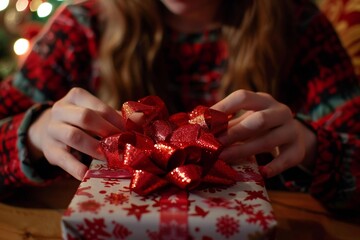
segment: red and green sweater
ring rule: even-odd
[[[299,1],[297,10],[298,22],[295,29],[299,37],[293,59],[288,61],[294,63],[285,69],[289,74],[282,90],[287,96],[284,101],[293,111],[295,116],[302,121],[316,133],[318,145],[315,168],[305,189],[330,207],[349,207],[358,205],[360,201],[360,93],[359,80],[356,76],[349,57],[340,42],[332,26],[322,13],[312,4],[307,1]],[[79,4],[68,4],[61,7],[50,23],[51,27],[45,28],[43,33],[36,40],[31,51],[17,73],[0,83],[0,193],[25,185],[41,185],[53,180],[54,166],[35,166],[29,158],[26,146],[26,136],[28,127],[40,112],[62,97],[73,87],[82,87],[94,93],[100,80],[97,64],[98,41],[97,8],[93,0]],[[170,31],[172,44],[168,45],[166,60],[172,81],[169,86],[169,91],[173,93],[175,103],[180,110],[188,110],[199,104],[210,106],[218,100],[216,96],[227,60],[227,49],[220,37],[217,30],[194,34],[181,34]]]

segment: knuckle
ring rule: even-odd
[[[265,127],[266,125],[266,117],[265,113],[260,111],[261,112],[255,112],[254,114],[255,116],[254,121],[256,122],[257,128],[261,129]]]
[[[75,145],[80,144],[82,140],[82,136],[81,131],[75,128],[70,128],[65,134],[64,139],[65,137],[64,142],[72,143],[70,144]]]
[[[91,110],[87,108],[83,108],[85,109],[81,109],[83,110],[79,112],[78,117],[79,119],[78,120],[80,123],[87,124],[91,121],[92,117],[92,110]]]
[[[75,87],[71,89],[66,96],[66,98],[70,98],[69,99],[74,101],[78,96],[83,94],[85,91],[85,90],[79,87]]]
[[[246,90],[242,89],[238,90],[235,90],[237,91],[233,92],[235,98],[244,99],[246,99],[249,94],[250,93]]]
[[[273,96],[271,94],[264,92],[257,92],[257,94],[258,94],[270,100],[270,99],[273,100]]]

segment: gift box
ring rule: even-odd
[[[63,239],[167,239],[264,239],[272,237],[276,223],[263,181],[257,167],[255,158],[243,159],[243,164],[232,167],[219,158],[223,146],[216,138],[227,130],[229,115],[200,105],[189,113],[179,113],[169,116],[164,103],[159,97],[151,96],[135,102],[126,102],[121,109],[125,127],[120,133],[101,139],[100,144],[106,158],[106,162],[94,160],[62,219]],[[135,113],[143,113],[142,121],[132,121],[131,116]]]
[[[95,159],[62,218],[62,229],[63,239],[137,239],[200,239],[204,240],[219,239],[273,239],[274,231],[277,224],[263,181],[255,161],[250,159],[246,164],[233,167],[239,173],[239,177],[234,185],[227,187],[209,187],[190,191],[168,188],[159,193],[155,193],[144,196],[135,193],[129,189],[129,172],[109,169],[106,163]]]

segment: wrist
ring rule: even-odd
[[[305,147],[305,156],[303,160],[300,165],[309,171],[312,172],[315,166],[316,155],[317,147],[317,140],[315,132],[306,125],[301,121],[299,121],[296,119],[301,132],[303,136],[303,140]]]

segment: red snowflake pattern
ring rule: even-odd
[[[128,211],[128,216],[135,215],[135,216],[139,222],[141,218],[143,214],[145,214],[151,212],[147,209],[148,205],[139,205],[131,204],[131,207],[129,208],[123,208],[123,209]]]
[[[255,191],[245,190],[245,191],[248,195],[245,199],[245,201],[260,199],[261,199],[265,201],[270,202],[268,198],[264,195],[264,191],[263,190]]]
[[[216,227],[217,227],[216,231],[227,238],[228,238],[239,232],[240,225],[239,220],[236,219],[227,215],[220,217],[217,220]]]
[[[97,213],[100,208],[101,208],[102,204],[101,204],[94,200],[87,200],[89,201],[79,202],[78,204],[79,208],[79,212],[90,212]]]
[[[88,187],[82,187],[78,188],[75,194],[76,195],[81,196],[79,195],[84,196],[86,196],[90,198],[93,198],[93,195],[91,193],[87,192],[86,191],[86,190],[90,190],[91,188],[91,186],[86,186]]]
[[[216,207],[229,208],[231,203],[227,199],[218,197],[213,197],[215,198],[208,198],[204,200],[204,204],[205,203],[210,207]]]
[[[105,185],[103,186],[108,188],[112,186],[118,185],[120,181],[117,179],[112,179],[108,178],[110,179],[105,179],[107,180],[100,182],[104,184]]]
[[[195,208],[195,212],[188,215],[193,216],[199,216],[203,218],[204,218],[208,215],[209,211],[206,211],[202,208],[196,205]]]
[[[235,199],[236,205],[233,209],[235,209],[237,211],[237,215],[239,216],[245,214],[251,215],[254,214],[256,206],[257,207],[262,205],[258,204],[247,204],[242,202],[238,200],[236,200]]]
[[[207,186],[202,189],[200,190],[206,193],[209,192],[207,193],[212,193],[221,192],[225,190],[230,187],[232,186]]]
[[[237,176],[239,176],[237,180],[243,182],[259,182],[259,181],[263,182],[263,179],[259,172],[254,170],[253,168],[249,167],[243,167],[245,168],[238,172],[241,173]]]
[[[129,196],[128,196],[123,193],[111,193],[107,195],[106,194],[105,201],[112,205],[121,205],[128,202],[129,198]]]
[[[114,222],[112,223],[115,225],[113,231],[113,235],[114,235],[116,239],[125,239],[131,235],[132,233],[133,232],[128,229],[128,228],[121,224]]]
[[[268,214],[263,214],[265,213],[261,210],[259,211],[258,211],[247,219],[246,221],[249,223],[257,224],[258,223],[264,230],[268,230],[269,228],[269,222],[273,221],[275,219],[273,214],[272,213]]]
[[[73,212],[74,213],[75,212],[73,208],[70,207],[68,208],[64,211],[63,216],[71,216]]]
[[[78,230],[81,234],[82,235],[82,239],[91,240],[100,240],[105,239],[111,236],[106,230],[106,226],[103,218],[98,219],[94,218],[92,222],[91,220],[84,218],[85,225],[81,224],[77,226]]]

